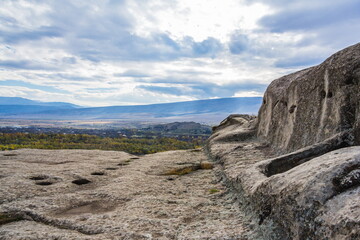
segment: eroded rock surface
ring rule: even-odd
[[[88,150],[34,150],[24,149],[8,152],[0,152],[0,220],[4,217],[6,221],[1,221],[0,228],[0,239],[8,240],[31,239],[173,239],[246,239],[247,230],[243,225],[242,217],[227,195],[223,186],[219,184],[214,174],[216,170],[201,151],[197,150],[167,152],[138,157],[121,152]],[[189,168],[193,170],[180,174],[179,169]]]
[[[221,165],[223,182],[231,191],[253,223],[263,239],[296,239],[300,240],[307,239],[315,240],[322,239],[360,239],[360,145],[360,111],[360,43],[341,51],[328,58],[323,64],[297,72],[273,81],[268,88],[257,120],[239,115],[230,116],[216,128],[206,147],[209,157]]]
[[[352,130],[354,144],[360,145],[360,44],[356,44],[337,53],[328,58],[324,63],[283,77],[273,81],[269,86],[264,96],[262,105],[259,112],[259,118],[257,132],[258,137],[270,143],[272,147],[280,153],[290,152],[322,141],[334,135],[347,130]]]
[[[360,147],[348,147],[318,155],[312,155],[319,147],[315,145],[304,148],[289,154],[271,158],[271,149],[253,136],[241,141],[230,141],[226,139],[236,127],[236,133],[243,139],[241,134],[247,135],[253,130],[251,122],[247,124],[239,124],[223,128],[214,134],[207,145],[208,155],[220,164],[223,182],[231,190],[234,199],[238,200],[244,212],[253,222],[253,227],[257,229],[260,235],[254,239],[327,239],[358,239],[360,234]]]

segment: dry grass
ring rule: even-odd
[[[188,174],[195,171],[200,169],[200,166],[198,165],[192,165],[194,166],[189,166],[180,168],[176,168],[169,170],[162,175],[183,175]]]
[[[187,166],[179,168],[174,168],[167,171],[162,175],[165,175],[185,175],[190,173],[201,169],[208,170],[213,169],[213,164],[209,162],[204,161],[199,164],[194,164],[190,166]]]
[[[209,189],[209,193],[212,194],[219,192],[221,190],[215,189]]]
[[[205,161],[204,161],[200,163],[200,168],[203,169],[207,170],[212,169],[214,168],[212,167],[214,167],[212,163]]]

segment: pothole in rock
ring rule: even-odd
[[[353,187],[359,186],[360,184],[360,164],[355,164],[347,167],[343,169],[343,172],[337,176],[332,181],[336,191],[339,193],[343,192]]]
[[[6,224],[13,222],[19,221],[23,220],[23,217],[9,213],[0,212],[0,226]]]
[[[130,159],[134,160],[139,159],[141,158],[137,157],[131,157]]]
[[[109,168],[104,168],[107,170],[117,170],[119,168],[107,167]]]
[[[130,164],[129,162],[122,162],[116,165],[120,166],[126,166]]]
[[[201,152],[203,150],[200,148],[196,148],[198,149],[192,149],[191,152]]]
[[[61,161],[63,162],[59,162],[47,163],[50,165],[58,165],[70,163],[74,162],[75,161]]]
[[[92,172],[91,175],[102,176],[106,174],[103,172]]]
[[[42,175],[38,175],[40,176],[33,176],[28,179],[32,180],[36,180],[35,181],[39,180],[43,180],[48,179],[48,176]]]
[[[64,216],[73,215],[78,215],[87,213],[91,213],[94,214],[107,212],[111,211],[115,209],[116,205],[114,202],[98,201],[94,201],[96,202],[81,203],[74,206],[69,207],[63,210],[57,211],[56,215]]]
[[[191,162],[178,162],[175,164],[180,165],[192,165],[197,163]]]
[[[34,184],[44,186],[52,185],[54,183],[47,181],[43,181],[41,182],[37,182]]]
[[[4,153],[3,156],[17,156],[17,154],[15,153]]]
[[[84,178],[80,179],[74,180],[71,182],[77,185],[82,185],[91,183],[91,181],[87,179]]]

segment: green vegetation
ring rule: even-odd
[[[84,134],[48,134],[40,133],[42,134],[12,133],[0,133],[0,150],[12,150],[22,148],[45,149],[94,149],[107,150],[124,151],[133,154],[149,154],[164,151],[174,150],[191,149],[198,148],[203,144],[203,140],[200,138],[194,138],[190,141],[183,141],[172,138],[167,138],[163,137],[150,139],[110,138]]]
[[[194,166],[189,166],[180,168],[176,168],[169,170],[162,175],[178,175],[180,176],[185,175],[200,169],[200,166],[198,165],[192,165]]]
[[[212,194],[219,192],[221,190],[215,189],[209,189],[209,193]]]

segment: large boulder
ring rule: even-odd
[[[221,177],[247,215],[251,219],[251,223],[260,235],[253,239],[300,240],[306,239],[347,240],[360,239],[360,145],[360,118],[360,44],[356,44],[333,55],[320,65],[288,75],[273,81],[267,90],[257,119],[240,115],[229,116],[217,127],[213,127],[214,131],[207,144],[206,149],[209,156],[221,166]]]
[[[333,55],[320,65],[303,70],[280,78],[272,82],[267,89],[264,96],[262,105],[259,112],[259,118],[257,136],[268,143],[280,153],[290,152],[303,147],[318,143],[340,132],[351,129],[355,145],[360,145],[360,44],[356,44],[341,51]]]

